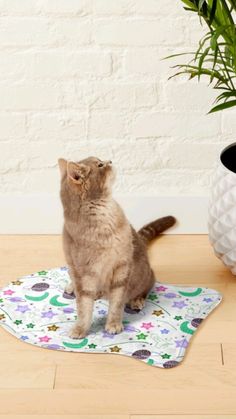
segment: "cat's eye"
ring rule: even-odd
[[[103,167],[104,164],[103,163],[99,163],[98,166],[99,167]]]

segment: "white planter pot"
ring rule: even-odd
[[[234,143],[224,149],[221,153],[216,171],[213,178],[209,209],[209,221],[208,225],[209,229],[209,238],[217,257],[221,259],[224,264],[229,268],[234,275],[236,275],[236,143]]]

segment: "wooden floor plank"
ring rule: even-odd
[[[151,367],[139,361],[124,356],[106,354],[102,355],[93,355],[89,357],[84,354],[78,354],[77,361],[75,359],[67,362],[57,362],[57,367],[55,383],[55,388],[92,389],[110,389],[128,391],[135,389],[149,388],[158,390],[159,388],[172,390],[174,380],[176,388],[181,389],[191,387],[200,388],[209,386],[214,387],[220,387],[224,373],[222,369],[220,345],[214,344],[212,345],[202,345],[198,347],[193,345],[189,349],[189,358],[180,366],[171,370],[167,373],[165,370]]]
[[[186,284],[192,283],[193,284],[215,283],[217,282],[221,284],[235,277],[222,265],[221,261],[216,258],[211,247],[207,235],[184,235],[178,241],[178,236],[163,236],[153,241],[149,248],[149,252],[150,258],[156,277],[164,282]]]
[[[83,415],[79,415],[75,414],[77,415],[26,415],[28,416],[22,415],[7,415],[7,418],[6,417],[5,415],[0,415],[0,419],[126,419],[130,419],[130,415]]]
[[[235,415],[130,415],[130,419],[235,419]]]
[[[24,353],[15,351],[10,353],[6,352],[0,358],[0,389],[17,388],[53,388],[56,368],[56,364],[52,362],[48,362],[45,357],[38,358],[33,352]]]
[[[52,414],[56,415],[85,414],[95,414],[112,415],[143,414],[147,415],[156,414],[180,414],[191,415],[196,414],[200,415],[207,414],[236,414],[235,387],[228,388],[224,392],[222,388],[206,388],[192,391],[190,386],[188,391],[174,388],[174,382],[171,395],[166,389],[153,390],[149,388],[148,389],[124,391],[104,390],[61,390],[57,389],[53,390],[40,390],[36,389],[16,390],[0,390],[0,414],[34,414]]]
[[[156,275],[161,281],[174,284],[207,286],[217,289],[223,293],[224,301],[199,328],[192,340],[183,363],[177,368],[166,370],[150,367],[136,360],[121,356],[68,353],[41,349],[22,342],[0,328],[0,418],[21,419],[27,415],[27,419],[71,419],[128,419],[130,414],[133,419],[195,419],[236,418],[236,284],[236,279],[221,263],[214,255],[206,236],[164,236],[152,243],[149,249],[150,259]],[[59,266],[65,263],[61,245],[61,236],[0,236],[0,285],[4,285],[16,278],[43,269]]]
[[[224,343],[222,344],[223,360],[225,367],[229,368],[230,369],[236,369],[236,340],[235,343]],[[232,334],[235,334],[235,329],[236,328],[232,329]],[[236,386],[236,381],[235,384]]]

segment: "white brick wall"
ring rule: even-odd
[[[161,59],[167,55],[194,49],[203,30],[195,17],[184,11],[180,0],[0,0],[0,193],[23,194],[57,193],[59,185],[57,158],[62,156],[79,159],[89,154],[114,160],[118,173],[116,188],[118,194],[130,193],[140,195],[208,195],[210,175],[219,150],[234,139],[236,125],[235,111],[213,115],[206,115],[216,94],[204,83],[190,82],[184,77],[167,81],[171,73],[170,66],[183,59],[170,61]]]

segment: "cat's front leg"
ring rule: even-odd
[[[76,276],[75,271],[73,267],[69,266],[69,270],[68,272],[70,279],[68,283],[66,285],[64,291],[68,294],[73,294],[74,292],[75,287],[74,285],[76,278],[75,278]]]
[[[76,322],[72,328],[70,332],[70,337],[76,339],[80,338],[84,338],[88,333],[91,325],[93,312],[94,300],[96,296],[95,291],[94,291],[88,287],[84,287],[80,285],[79,291],[76,287],[77,285],[75,282],[75,291],[76,297],[77,313],[78,317]],[[83,279],[85,283],[89,284],[89,278],[85,277]]]
[[[122,323],[124,308],[126,297],[126,291],[128,276],[129,271],[126,265],[124,265],[116,269],[114,273],[113,278],[110,289],[109,302],[109,306],[108,315],[105,328],[106,331],[112,334],[120,333],[123,329],[123,323]]]

